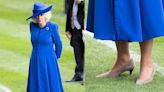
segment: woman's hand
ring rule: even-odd
[[[71,39],[72,36],[70,32],[68,30],[66,33],[67,38],[70,39]]]

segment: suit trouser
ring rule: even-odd
[[[82,29],[79,30],[75,28],[75,30],[74,28],[71,32],[72,35],[71,40],[71,46],[72,46],[74,50],[75,60],[76,62],[75,75],[74,77],[79,77],[83,78],[84,64],[84,57],[85,47],[83,39]]]

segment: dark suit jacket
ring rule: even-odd
[[[66,27],[66,31],[71,31],[72,29],[71,25],[71,21],[73,6],[74,0],[69,0],[69,5],[67,14]],[[78,10],[77,17],[78,21],[81,26],[81,29],[84,29],[84,1],[81,1],[80,5],[79,3],[78,6]]]

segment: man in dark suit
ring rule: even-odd
[[[65,14],[67,14],[68,9],[70,0],[65,0],[64,6],[65,10]]]
[[[83,77],[84,65],[84,51],[85,47],[83,39],[83,35],[82,32],[84,28],[84,0],[69,0],[69,5],[67,13],[66,28],[66,36],[70,39],[70,43],[74,50],[75,59],[76,63],[75,73],[72,79],[68,81],[65,82],[83,81]]]

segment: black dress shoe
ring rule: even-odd
[[[82,73],[76,73],[71,80],[64,81],[67,82],[78,82],[83,81],[83,77]]]

